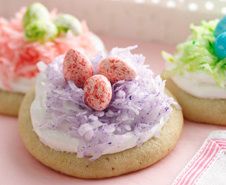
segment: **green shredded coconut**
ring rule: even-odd
[[[163,57],[166,61],[174,64],[171,70],[172,74],[179,74],[183,75],[184,72],[204,72],[208,74],[213,77],[213,78],[219,86],[223,87],[226,80],[226,59],[220,59],[215,55],[213,46],[214,46],[215,39],[214,35],[214,31],[219,20],[209,21],[210,22],[203,21],[200,26],[191,25],[191,30],[192,32],[188,39],[183,43],[178,45],[176,53],[174,55],[164,52],[162,52]]]

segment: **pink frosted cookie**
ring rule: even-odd
[[[97,55],[100,52],[105,52],[105,50],[102,42],[96,35],[89,31],[85,23],[81,23],[78,19],[71,15],[67,14],[62,14],[55,11],[49,12],[45,6],[39,3],[34,3],[29,6],[19,11],[14,18],[8,20],[4,18],[0,18],[0,94],[0,113],[17,116],[20,103],[23,96],[32,86],[39,71],[36,65],[40,60],[47,64],[51,62],[56,56],[63,54],[68,50],[72,48],[75,49],[84,54],[90,59]],[[16,105],[15,111],[10,112],[9,109],[14,105],[9,102],[18,102]],[[1,108],[1,104],[5,106]]]

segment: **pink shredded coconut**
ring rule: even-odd
[[[42,61],[46,63],[50,63],[55,57],[61,54],[64,54],[68,49],[73,48],[80,49],[90,57],[92,57],[98,53],[99,51],[93,39],[94,35],[95,34],[91,33],[85,23],[83,21],[83,32],[80,36],[75,36],[70,32],[57,38],[53,41],[49,41],[45,43],[33,42],[29,42],[25,40],[23,28],[22,23],[23,16],[25,12],[25,8],[22,8],[15,16],[12,20],[7,20],[4,18],[0,18],[0,79],[5,87],[10,90],[9,82],[18,78],[19,77],[31,78],[35,77],[38,72],[38,70],[36,66],[37,62]],[[53,17],[57,15],[56,11],[52,11],[51,16]]]

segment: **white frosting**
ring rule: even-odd
[[[15,92],[22,93],[26,93],[32,86],[33,85],[35,84],[35,78],[30,79],[24,78],[20,78],[16,80],[13,80],[9,81],[10,88],[10,91]],[[0,80],[0,89],[4,90],[9,91],[9,89],[6,88]]]
[[[19,77],[21,78],[19,78],[15,80],[9,80],[9,82],[10,90],[4,86],[0,79],[0,89],[8,91],[22,93],[26,93],[35,83],[35,77],[31,79],[29,78]],[[105,48],[103,42],[101,40],[97,35],[94,34],[93,33],[91,38],[94,43],[95,43],[95,47],[96,47],[98,51],[106,53]]]
[[[212,77],[206,73],[202,72],[185,72],[182,74],[176,74],[171,77],[171,78],[176,85],[186,92],[194,96],[199,98],[216,99],[226,99],[226,81],[225,83],[225,87],[220,87]],[[165,65],[166,69],[170,71],[174,68],[174,64],[167,62]]]
[[[176,85],[188,93],[196,97],[202,98],[215,99],[226,99],[226,81],[225,83],[225,87],[220,87],[220,86],[216,84],[215,80],[210,76],[209,75],[202,72],[197,72],[193,73],[186,73],[182,75],[176,75],[172,77],[172,79]]]
[[[40,141],[50,147],[58,151],[72,152],[76,154],[79,141],[78,138],[72,137],[68,134],[61,131],[44,128],[39,123],[45,123],[53,119],[50,115],[46,115],[46,103],[45,105],[46,99],[46,76],[44,72],[39,75],[37,79],[36,86],[35,98],[31,106],[30,112],[32,121],[33,129],[39,137]],[[133,132],[130,132],[123,135],[117,135],[113,136],[114,145],[109,145],[102,154],[109,154],[119,152],[136,146],[138,142],[138,137],[133,134]],[[162,120],[158,123],[152,129],[147,132],[149,133],[144,135],[148,136],[143,140],[146,141],[153,137],[159,131],[160,131],[166,120]]]

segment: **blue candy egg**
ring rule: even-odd
[[[221,33],[226,32],[226,16],[222,18],[217,25],[215,30],[214,35],[216,37],[220,35]]]
[[[223,59],[226,58],[226,32],[225,32],[223,33],[222,33],[216,38],[214,46],[215,53],[219,59]]]

